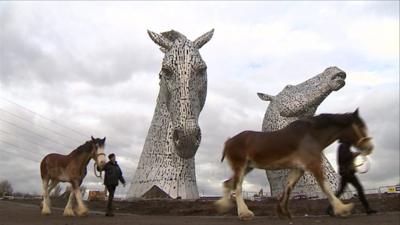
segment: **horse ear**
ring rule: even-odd
[[[149,31],[147,31],[151,39],[158,45],[163,48],[167,50],[171,48],[173,43],[170,41],[165,37],[161,35],[148,30]]]
[[[257,93],[258,96],[261,100],[266,101],[271,101],[275,99],[275,96],[272,96],[267,94],[261,93]]]
[[[199,37],[193,42],[195,47],[198,49],[199,49],[204,45],[212,38],[214,31],[214,29],[212,29],[212,30],[206,33]]]
[[[92,136],[91,135],[91,140],[94,141],[95,141],[94,137]]]
[[[102,140],[103,144],[104,142],[105,144],[106,138],[105,136]]]
[[[353,113],[354,116],[359,117],[359,108],[357,108]]]

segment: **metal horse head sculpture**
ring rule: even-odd
[[[275,97],[267,94],[258,93],[258,96],[265,101],[271,101],[265,114],[261,130],[266,132],[279,130],[285,127],[290,123],[303,117],[313,116],[318,107],[327,96],[334,91],[340,90],[345,84],[346,73],[337,67],[329,67],[321,73],[297,85],[288,85],[279,93]],[[319,188],[314,178],[307,172],[295,188],[295,192],[313,197],[314,193],[320,193]],[[287,171],[283,170],[277,171],[267,171],[267,175],[271,188],[271,192],[273,196],[277,196],[283,189],[283,183],[286,181]],[[323,157],[325,173],[331,186],[338,186],[334,170],[325,157]],[[322,192],[320,196],[323,197]]]
[[[148,31],[150,37],[160,48],[165,54],[159,75],[160,79],[160,89],[154,115],[152,121],[132,184],[127,196],[131,198],[141,197],[149,190],[156,186],[171,197],[180,197],[184,199],[191,199],[198,198],[198,193],[195,172],[194,157],[201,141],[201,132],[198,122],[200,113],[205,103],[207,88],[207,67],[198,50],[212,38],[213,30],[209,31],[192,42],[179,32],[173,30],[159,34]]]
[[[264,118],[263,127],[266,126],[270,128],[270,131],[282,128],[291,122],[301,117],[314,115],[318,107],[331,92],[340,90],[345,84],[346,73],[337,67],[328,67],[325,71],[297,85],[287,85],[277,96],[273,96],[261,93],[257,94],[263,101],[271,101]],[[268,120],[272,117],[281,117],[276,121]]]
[[[198,119],[205,102],[207,91],[207,67],[198,50],[212,38],[213,30],[201,36],[192,42],[183,35],[176,31],[172,30],[173,31],[165,32],[160,35],[150,31],[148,32],[152,40],[161,47],[161,49],[165,54],[162,64],[162,68],[160,72],[160,94],[162,94],[161,100],[166,104],[173,127],[173,141],[176,147],[178,155],[184,158],[190,158],[194,156],[199,146],[201,139],[201,131],[198,123]]]

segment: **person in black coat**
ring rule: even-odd
[[[354,165],[354,158],[361,154],[358,152],[353,152],[350,150],[351,144],[345,141],[340,141],[340,144],[338,148],[338,159],[339,173],[341,177],[340,181],[340,185],[335,197],[339,198],[343,193],[348,183],[352,184],[356,189],[360,200],[367,214],[372,214],[378,212],[370,208],[369,204],[365,196],[363,188],[356,175],[355,176],[356,171]],[[331,205],[327,209],[327,214],[333,215]]]
[[[112,205],[113,197],[114,199],[114,194],[119,182],[120,181],[123,185],[125,187],[126,182],[123,176],[122,177],[122,172],[118,164],[117,165],[115,154],[111,153],[108,157],[110,161],[105,164],[104,169],[105,172],[104,183],[109,193],[108,200],[106,216],[114,216]]]

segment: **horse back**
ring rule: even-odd
[[[284,128],[277,131],[268,132],[248,131],[244,131],[231,138],[226,141],[224,151],[224,156],[226,155],[230,160],[239,161],[247,160],[258,161],[263,164],[282,159],[296,152],[305,135],[309,132],[309,124],[302,121],[299,121],[291,124]]]

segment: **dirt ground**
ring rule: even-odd
[[[89,216],[82,218],[66,218],[62,216],[62,208],[57,207],[53,207],[53,214],[49,216],[41,216],[37,202],[15,201],[10,201],[0,200],[0,225],[19,225],[23,224],[30,225],[95,225],[112,225],[145,224],[164,225],[170,224],[177,225],[185,224],[196,225],[229,225],[243,224],[248,225],[286,225],[290,224],[303,225],[312,225],[316,224],[321,225],[354,225],[358,224],[369,225],[400,225],[400,210],[395,211],[389,210],[382,211],[383,207],[374,207],[381,209],[378,214],[368,216],[361,213],[354,214],[347,218],[333,218],[325,215],[299,216],[294,216],[292,222],[285,220],[281,220],[274,216],[263,216],[256,212],[256,217],[251,221],[241,221],[231,213],[228,215],[222,216],[211,213],[210,215],[199,215],[195,216],[191,215],[176,215],[177,213],[168,214],[160,213],[152,215],[141,215],[125,212],[126,210],[117,209],[117,214],[114,218],[105,217],[103,211],[95,211],[99,209],[92,203],[88,204],[91,210]],[[299,201],[291,208],[295,208],[303,203],[314,201]],[[179,205],[176,201],[168,204]],[[103,202],[97,204],[104,206]],[[391,200],[399,200],[397,197]],[[164,203],[158,205],[169,205]],[[116,206],[121,207],[121,203]],[[395,205],[400,204],[396,201]],[[388,205],[386,207],[393,204],[393,202]],[[143,207],[142,203],[138,204]],[[170,206],[165,207],[167,210]]]
[[[303,225],[312,225],[316,224],[321,225],[354,225],[358,224],[369,225],[398,225],[400,221],[400,212],[380,213],[371,216],[367,216],[362,214],[354,215],[344,219],[340,218],[333,218],[326,216],[300,217],[295,217],[292,222],[281,220],[275,217],[259,216],[255,217],[252,221],[239,221],[236,216],[155,216],[137,215],[124,213],[118,214],[112,218],[104,217],[103,213],[92,211],[88,217],[80,218],[66,218],[62,216],[62,209],[53,209],[53,215],[47,216],[41,216],[39,212],[39,208],[35,205],[30,204],[6,201],[0,201],[0,225],[19,225],[23,224],[30,225],[89,225],[93,224],[100,225],[107,225],[148,224],[165,225],[169,224],[178,225],[184,225],[188,224],[193,225],[220,225],[225,224],[234,225],[238,224],[242,225],[244,224],[248,225],[252,224],[257,225],[286,225],[290,224]]]

